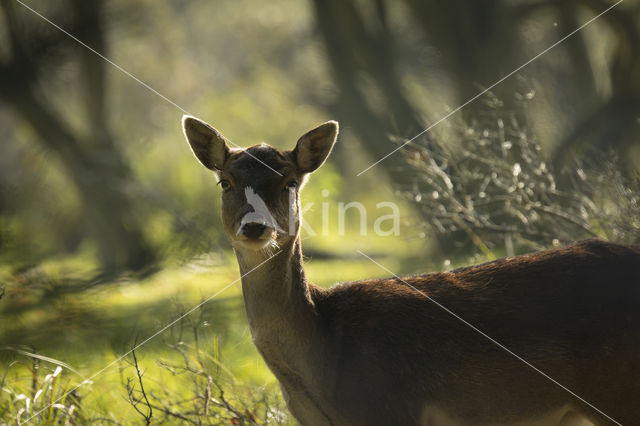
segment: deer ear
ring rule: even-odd
[[[223,135],[217,130],[205,122],[189,115],[184,115],[182,119],[182,124],[183,132],[193,152],[202,165],[210,169],[216,171],[222,170],[224,163],[228,156],[230,150]]]
[[[337,137],[339,130],[338,122],[334,121],[329,121],[302,135],[298,141],[292,153],[299,171],[303,173],[311,173],[320,167],[325,161],[331,152]]]

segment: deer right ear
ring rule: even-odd
[[[189,115],[184,115],[182,119],[182,124],[183,132],[193,152],[198,160],[206,167],[214,171],[218,171],[222,170],[224,163],[230,152],[230,150],[223,135],[217,130],[205,122]]]

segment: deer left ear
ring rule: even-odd
[[[298,141],[292,153],[299,171],[302,173],[311,173],[320,167],[325,161],[330,154],[336,140],[339,130],[338,122],[334,121],[328,121],[303,135]]]

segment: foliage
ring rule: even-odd
[[[304,240],[310,277],[322,285],[385,273],[353,254],[358,247],[388,258],[384,262],[399,273],[422,272],[434,268],[417,236],[427,224],[438,238],[481,248],[484,260],[500,254],[547,246],[593,235],[620,241],[638,241],[640,186],[632,171],[637,165],[638,117],[638,15],[628,1],[526,67],[537,97],[502,101],[492,95],[464,107],[459,123],[443,122],[423,145],[409,145],[360,177],[354,175],[393,149],[388,134],[412,137],[450,111],[444,105],[461,105],[481,91],[477,84],[490,85],[609,6],[600,0],[565,2],[491,0],[473,5],[468,2],[319,0],[308,1],[204,0],[99,0],[29,1],[29,5],[62,26],[176,104],[165,101],[11,0],[0,0],[0,179],[0,341],[20,343],[1,353],[0,422],[12,423],[83,384],[41,415],[42,423],[178,421],[201,423],[282,421],[278,386],[250,342],[238,288],[213,301],[199,321],[179,323],[190,332],[162,335],[137,350],[130,360],[84,384],[60,359],[89,375],[128,351],[135,336],[149,336],[176,317],[175,302],[192,306],[237,278],[237,266],[222,231],[215,175],[197,165],[179,129],[182,108],[212,123],[240,147],[264,141],[284,150],[292,147],[301,134],[327,119],[340,119],[342,132],[331,161],[310,180],[301,203],[315,203],[306,218],[316,230],[323,229],[323,202],[333,215],[337,202],[361,201],[371,213],[379,200],[399,201],[406,226],[399,239],[360,237],[355,226],[341,237],[332,218],[327,236]],[[144,274],[105,275],[105,258],[112,256],[115,269],[137,264],[126,259],[149,249],[158,263]],[[576,144],[583,148],[564,172],[566,154]],[[406,202],[393,197],[388,181],[395,184]],[[513,79],[507,79],[496,90],[513,91]],[[618,154],[605,158],[594,148],[610,148]],[[125,234],[115,243],[115,229]],[[456,254],[453,264],[466,262]]]
[[[266,4],[252,0],[230,1],[76,1],[49,2],[36,0],[29,5],[47,16],[184,109],[211,122],[242,147],[264,140],[281,148],[291,147],[300,134],[327,118],[340,118],[344,128],[332,159],[342,180],[359,172],[391,150],[388,133],[411,137],[443,115],[444,105],[461,105],[479,91],[478,84],[490,85],[604,9],[607,2],[582,0],[570,3],[491,1],[481,5],[406,0],[398,2],[308,1],[280,0]],[[128,246],[144,240],[161,257],[187,257],[219,248],[223,243],[213,176],[196,167],[177,125],[182,112],[59,32],[15,2],[3,1],[0,16],[0,87],[0,126],[7,139],[0,149],[0,260],[26,265],[61,254],[81,252],[103,257],[127,252]],[[638,18],[625,1],[601,19],[531,63],[526,70],[538,95],[532,105],[532,130],[543,137],[546,151],[565,153],[575,144],[618,149],[621,163],[633,168],[637,138],[638,79],[632,77],[638,60]],[[393,155],[369,172],[339,185],[378,193],[380,178],[406,184],[411,176],[404,173],[400,155]],[[53,115],[55,128],[70,137],[56,138],[22,104],[27,101]],[[113,227],[134,235],[114,250],[104,241],[114,237]],[[122,196],[123,212],[118,214],[104,192],[117,187],[112,201]],[[110,180],[109,163],[123,163],[122,179]],[[93,183],[70,172],[75,168],[93,171]],[[475,101],[460,111],[468,118],[477,116]],[[513,85],[511,77],[495,88],[509,93]],[[70,145],[77,145],[79,158],[64,153]],[[101,25],[81,25],[85,15]],[[580,152],[582,158],[592,155],[588,148]]]
[[[603,158],[596,164],[580,161],[559,173],[547,161],[526,120],[528,106],[533,95],[517,95],[518,108],[506,110],[500,100],[490,93],[484,97],[484,119],[450,126],[450,131],[437,145],[434,141],[408,146],[405,152],[405,160],[417,177],[411,184],[399,186],[399,192],[422,211],[433,231],[451,236],[457,235],[461,244],[469,240],[487,255],[491,255],[491,249],[504,247],[509,255],[514,255],[514,247],[529,250],[568,243],[589,237],[603,237],[622,242],[636,242],[640,239],[639,180],[626,179],[615,160]]]

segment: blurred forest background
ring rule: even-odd
[[[280,148],[291,148],[301,134],[327,119],[339,119],[342,133],[333,156],[304,189],[303,202],[316,204],[305,218],[316,229],[322,228],[322,202],[331,212],[328,235],[304,236],[311,279],[323,285],[385,273],[353,253],[363,247],[399,274],[439,269],[594,237],[638,243],[640,235],[640,1],[626,0],[441,123],[441,118],[614,4],[599,0],[504,0],[468,1],[252,0],[24,1],[27,5],[114,62],[107,62],[14,0],[0,1],[0,419],[46,423],[159,421],[240,424],[289,422],[273,380],[250,343],[238,288],[230,289],[152,341],[95,377],[90,376],[163,326],[237,278],[236,264],[220,225],[218,193],[214,176],[196,163],[181,133],[180,118],[184,110],[209,122],[242,147],[264,141]],[[375,236],[370,229],[377,202],[394,201],[402,208],[401,236]],[[356,215],[343,236],[337,234],[336,203],[355,200],[369,208],[368,237],[360,236]],[[434,128],[363,174],[370,165],[436,122]]]

